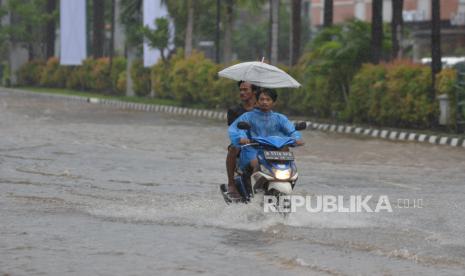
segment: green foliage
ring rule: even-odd
[[[52,57],[47,62],[35,60],[27,63],[20,68],[17,73],[19,85],[30,86],[39,86],[54,88],[67,88],[69,89],[91,91],[102,93],[108,93],[112,90],[114,94],[123,94],[125,90],[125,79],[126,61],[123,57],[118,57],[113,60],[111,76],[109,73],[109,58],[102,58],[95,60],[91,58],[85,60],[82,66],[60,66],[58,58]]]
[[[45,87],[58,87],[56,88],[64,87],[66,83],[66,80],[70,72],[70,70],[68,67],[60,66],[58,58],[52,56],[46,63],[45,67],[43,68],[39,84]]]
[[[92,72],[95,65],[95,61],[92,57],[84,60],[82,65],[72,68],[72,72],[67,80],[66,87],[70,89],[74,89],[81,90],[90,91],[94,90],[94,77]]]
[[[268,33],[268,22],[261,22],[254,24],[240,24],[235,32],[233,32],[233,51],[238,54],[238,59],[243,60],[256,60],[267,55],[266,51],[267,47]]]
[[[448,95],[450,102],[451,114],[450,112],[451,120],[454,125],[456,120],[457,104],[456,94],[457,76],[457,70],[449,68],[446,68],[436,75],[436,88],[435,86],[437,96],[444,94]]]
[[[92,69],[93,84],[92,89],[97,92],[104,93],[108,92],[110,91],[112,87],[112,83],[110,78],[109,75],[110,68],[109,67],[109,59],[105,57],[103,58],[99,58],[95,60],[95,63]]]
[[[430,127],[431,119],[437,117],[438,107],[436,101],[431,101],[428,97],[428,92],[431,86],[431,72],[429,66],[419,65],[404,61],[398,61],[388,64],[372,65],[370,64],[364,65],[355,77],[351,87],[351,93],[349,97],[349,104],[345,113],[346,119],[354,122],[363,123],[369,123],[387,126],[400,127],[408,127],[421,128]]]
[[[150,47],[154,48],[159,50],[161,54],[162,60],[165,61],[165,55],[164,51],[168,48],[170,35],[169,28],[169,21],[165,18],[156,18],[154,24],[155,22],[155,29],[153,30],[147,26],[141,27],[141,32],[147,41]]]
[[[140,27],[142,24],[142,0],[121,0],[121,22],[124,27],[126,39],[127,43],[131,46],[136,46],[142,44],[143,36],[140,32]]]
[[[216,23],[216,0],[208,0],[200,1],[194,0],[192,1],[194,8],[194,38],[200,40],[214,40],[215,36]],[[174,37],[174,43],[176,47],[184,47],[185,34],[186,30],[188,14],[188,1],[168,0],[164,0],[165,3],[170,16],[173,20],[175,32]]]
[[[340,25],[337,25],[321,30],[307,47],[307,51],[301,58],[296,66],[296,70],[294,75],[303,85],[302,90],[298,90],[297,93],[292,92],[293,95],[289,97],[289,105],[294,113],[305,115],[310,115],[325,118],[343,119],[345,110],[349,104],[349,96],[351,93],[351,83],[354,76],[362,65],[370,60],[370,27],[369,23],[356,20],[352,20]],[[385,41],[390,37],[385,34]],[[385,45],[390,45],[386,41]]]
[[[17,71],[18,83],[20,85],[30,86],[34,85],[38,85],[41,79],[42,71],[43,70],[45,66],[45,62],[41,60],[34,60],[25,64]]]
[[[125,93],[126,89],[126,71],[127,63],[125,58],[123,57],[114,57],[112,63],[112,68],[110,76],[111,82],[112,90],[114,94],[122,95]]]
[[[15,43],[19,43],[25,46],[25,47],[39,41],[43,41],[43,28],[48,21],[56,18],[58,14],[57,11],[51,14],[46,13],[45,10],[46,0],[7,0],[4,6],[0,7],[0,18],[9,12],[11,16],[11,24],[7,25],[0,25],[0,43],[3,44],[3,42],[8,40]],[[34,56],[33,52],[29,55]]]
[[[120,72],[120,73],[117,80],[116,87],[116,93],[120,95],[124,95],[126,90],[127,82],[126,72],[124,71],[122,72]]]
[[[176,100],[178,100],[183,104],[187,104],[197,102],[204,103],[209,100],[206,96],[211,94],[209,90],[212,87],[208,85],[212,80],[212,70],[215,66],[213,62],[207,59],[200,53],[197,52],[185,59],[180,59],[174,63],[169,76],[171,83],[171,89]]]
[[[158,62],[152,69],[152,82],[156,97],[164,99],[176,99],[184,105],[199,105],[212,108],[225,107],[230,106],[238,100],[234,96],[237,89],[234,81],[229,80],[222,78],[218,78],[217,73],[225,66],[215,64],[210,60],[205,58],[203,54],[195,52],[188,58],[184,60],[182,51],[179,51],[166,62]]]
[[[136,95],[141,96],[147,96],[149,95],[151,90],[150,75],[150,69],[143,66],[143,64],[142,60],[136,60],[131,66],[130,74],[133,82],[133,88]]]
[[[381,107],[381,100],[386,90],[386,68],[383,66],[378,66],[371,64],[364,64],[353,80],[351,87],[351,93],[349,96],[347,108],[344,113],[345,118],[356,123],[374,123],[378,122],[373,118],[379,118]]]

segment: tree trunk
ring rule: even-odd
[[[215,57],[216,63],[220,63],[220,32],[221,12],[221,0],[217,0],[216,3],[216,27],[215,46]]]
[[[103,56],[104,32],[104,20],[105,0],[94,0],[93,3],[93,54],[94,58],[98,58]]]
[[[292,0],[292,8],[290,40],[290,65],[295,65],[297,62],[300,56],[301,31],[301,0]]]
[[[435,84],[435,78],[436,74],[440,72],[442,68],[441,57],[441,43],[440,38],[441,40],[440,29],[440,0],[432,0],[432,26],[431,47],[432,61],[431,65],[432,73],[432,87],[430,96],[430,100],[434,100],[435,96],[435,90],[434,92]]]
[[[234,21],[233,16],[234,0],[227,0],[226,3],[226,20],[224,28],[224,32],[223,59],[226,63],[231,61],[232,59],[232,32]]]
[[[325,0],[324,3],[324,11],[323,26],[326,27],[332,26],[333,22],[333,0]]]
[[[271,44],[271,61],[270,59],[271,64],[276,65],[278,61],[278,36],[279,32],[278,28],[279,24],[279,0],[271,0],[272,19],[271,24],[271,35],[272,39]]]
[[[272,41],[272,23],[273,19],[272,10],[272,5],[273,0],[269,0],[269,16],[268,33],[268,40],[267,51],[268,59],[271,60]]]
[[[116,24],[115,15],[115,10],[116,6],[115,4],[115,0],[111,0],[111,28],[109,54],[109,74],[110,78],[111,78],[113,67],[113,62],[115,43],[115,38],[114,40],[115,32],[115,22]],[[113,92],[114,91],[117,84],[116,82],[114,83],[112,82],[111,92]]]
[[[46,27],[46,57],[47,59],[54,56],[55,52],[55,42],[56,24],[55,19],[52,19],[47,22]],[[51,14],[55,11],[56,7],[56,0],[47,0],[46,11],[47,14]]]
[[[403,8],[403,0],[392,0],[392,19],[391,23],[392,41],[392,59],[401,58],[402,56],[402,50],[400,45],[402,40],[403,34],[403,20],[402,16]]]
[[[185,44],[185,57],[189,57],[192,53],[193,43],[193,35],[194,15],[194,4],[193,0],[188,0],[188,17],[186,29]]]
[[[382,14],[382,10],[383,0],[373,0],[372,5],[372,20],[371,41],[372,63],[377,64],[379,63],[381,58],[382,52],[383,30]]]

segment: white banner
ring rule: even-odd
[[[87,57],[86,50],[86,0],[61,0],[60,5],[60,65],[81,65],[83,60]]]
[[[164,17],[168,17],[168,13],[166,7],[161,4],[161,0],[143,0],[143,25],[155,30],[155,26],[154,22],[156,18]],[[160,57],[160,53],[158,50],[151,48],[144,40],[143,48],[144,58],[143,56],[144,63],[144,67],[149,67],[153,66],[157,62]]]

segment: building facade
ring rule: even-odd
[[[408,31],[409,36],[402,42],[402,46],[410,55],[414,60],[419,61],[421,58],[430,56],[431,24],[431,0],[404,0],[403,13],[404,26]],[[440,0],[441,8],[440,14],[441,20],[441,32],[442,52],[443,56],[465,56],[465,0]],[[336,24],[355,18],[363,21],[371,22],[372,10],[372,0],[333,0],[333,23]],[[320,29],[323,23],[324,0],[305,0],[305,6],[309,13],[311,29]],[[388,23],[392,18],[392,0],[383,0],[383,20]]]

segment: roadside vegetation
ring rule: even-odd
[[[391,62],[375,64],[370,63],[370,24],[359,21],[350,21],[342,25],[334,25],[319,32],[309,45],[295,66],[279,65],[303,84],[299,89],[280,89],[279,94],[280,100],[277,109],[292,115],[309,117],[328,121],[367,124],[378,126],[424,129],[433,127],[439,116],[437,99],[429,97],[431,82],[431,70],[429,66],[413,63],[407,60],[395,60]],[[60,66],[57,58],[53,57],[45,61],[33,60],[24,65],[17,73],[19,85],[29,87],[39,87],[48,91],[54,91],[47,88],[63,89],[103,97],[113,96],[124,100],[216,109],[223,109],[236,103],[237,86],[235,82],[217,77],[217,72],[234,62],[226,64],[217,64],[200,53],[195,51],[186,58],[181,47],[177,52],[160,61],[151,68],[144,68],[141,60],[137,60],[129,67],[136,97],[124,97],[126,89],[126,72],[127,60],[121,57],[114,58],[111,66],[108,58],[86,59],[83,65],[78,67]],[[444,69],[437,75],[436,94],[448,94],[452,101],[450,106],[455,107],[454,85],[456,81],[456,72],[452,69]],[[385,33],[383,43],[384,51],[388,53],[391,46],[389,32]]]

